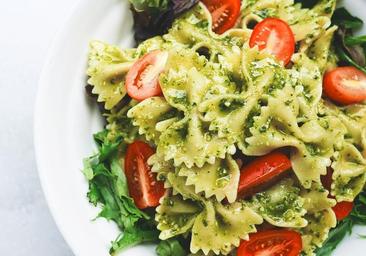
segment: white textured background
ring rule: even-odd
[[[33,145],[33,109],[39,75],[48,49],[56,32],[64,22],[76,1],[72,0],[0,0],[0,125],[0,255],[13,256],[66,256],[73,255],[60,234],[50,214],[41,189],[36,168]]]

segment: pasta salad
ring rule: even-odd
[[[329,255],[354,224],[366,224],[365,196],[363,190],[366,180],[366,90],[365,55],[362,47],[366,39],[352,35],[352,30],[361,27],[363,22],[342,8],[338,8],[335,0],[304,1],[284,0],[205,0],[201,2],[193,1],[133,1],[136,38],[140,42],[136,48],[124,49],[99,41],[91,41],[87,73],[89,94],[96,99],[106,120],[105,130],[94,135],[98,152],[84,160],[84,173],[89,183],[88,197],[91,203],[102,207],[99,216],[114,221],[123,232],[112,243],[110,253],[114,254],[130,246],[146,242],[158,242],[157,254],[161,256],[199,255]]]

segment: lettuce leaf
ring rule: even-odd
[[[97,154],[85,159],[83,172],[89,183],[89,192],[86,194],[91,204],[100,206],[101,210],[96,218],[101,217],[115,222],[123,232],[112,243],[111,254],[134,245],[144,242],[157,241],[159,232],[157,231],[154,219],[154,213],[150,213],[144,212],[137,208],[133,200],[129,195],[127,183],[119,156],[124,153],[126,146],[123,136],[113,136],[112,140],[108,137],[109,130],[104,130],[94,135],[98,150]]]

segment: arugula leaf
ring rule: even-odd
[[[161,241],[157,247],[156,250],[158,256],[186,256],[187,254],[183,247],[177,239],[168,239],[170,240]]]
[[[351,217],[355,224],[362,225],[366,225],[366,192],[362,192],[357,198],[357,200],[355,200],[354,205],[353,211],[351,213]]]
[[[345,44],[349,46],[359,45],[362,44],[366,43],[366,35],[362,35],[364,36],[349,36],[345,38]]]
[[[337,46],[336,44],[336,53],[340,60],[353,66],[357,68],[366,73],[366,68],[362,66],[357,63],[349,56],[347,54],[339,45]]]
[[[132,229],[126,229],[124,233],[119,236],[116,240],[112,242],[112,246],[110,250],[110,254],[113,255],[117,252],[124,249],[135,246],[135,245],[146,242],[154,242],[158,241],[158,237],[159,233],[156,229],[144,229],[140,227],[136,227]]]
[[[93,135],[94,140],[96,143],[98,147],[99,148],[100,148],[106,139],[106,138],[108,134],[108,130],[106,129],[103,130]]]
[[[341,63],[345,65],[351,65],[365,72],[366,72],[366,67],[365,69],[366,62],[365,49],[360,45],[355,42],[360,42],[360,38],[356,37],[352,37],[354,27],[355,28],[359,28],[363,24],[362,20],[352,16],[345,8],[341,8],[336,10],[338,17],[332,19],[333,24],[339,25],[339,27],[335,34],[334,47],[335,45],[335,51]],[[343,16],[345,20],[341,20]]]
[[[328,238],[321,248],[317,249],[316,254],[318,256],[330,256],[333,250],[334,251],[338,245],[343,239],[347,234],[351,234],[352,230],[352,228],[354,224],[351,218],[346,218],[346,219],[338,223],[337,227],[331,230],[328,236]]]
[[[348,10],[343,7],[336,9],[332,18],[332,23],[339,26],[343,26],[347,29],[358,29],[362,27],[363,25],[363,21],[359,18],[352,15],[348,12]]]
[[[89,190],[87,194],[90,204],[91,202],[95,207],[99,202],[103,203],[103,199],[98,187],[95,183],[89,183]]]
[[[350,215],[346,218],[338,223],[336,227],[330,231],[328,238],[324,243],[322,247],[316,250],[316,256],[330,256],[331,254],[336,248],[346,235],[350,235],[352,233],[352,229],[354,225],[366,225],[366,191],[362,191],[354,201],[354,206],[352,211]]]

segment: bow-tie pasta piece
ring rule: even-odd
[[[329,230],[335,227],[337,222],[335,214],[331,208],[335,205],[335,200],[328,198],[328,191],[324,190],[321,186],[317,185],[313,185],[311,189],[302,191],[301,195],[304,199],[304,207],[307,211],[305,218],[308,222],[307,226],[297,230],[302,234],[303,246],[303,250],[306,255],[314,255],[314,250],[319,247],[321,247],[324,242],[328,237]]]
[[[238,247],[241,239],[249,239],[249,233],[257,232],[255,226],[260,224],[264,221],[256,212],[246,205],[238,202],[232,204],[226,205],[209,201],[205,201],[204,204],[204,209],[202,213],[196,217],[192,230],[191,252],[195,253],[201,250],[206,254],[211,251],[217,254],[227,255],[232,251],[234,247]]]
[[[164,161],[164,159],[161,155],[155,154],[149,159],[148,164],[152,165],[152,171],[156,173],[159,180],[164,181],[166,189],[171,187],[171,185],[168,178],[170,173],[177,174],[184,185],[194,188],[194,192],[197,194],[203,193],[206,198],[215,197],[219,202],[227,198],[228,202],[232,203],[236,200],[240,173],[237,163],[236,163],[229,154],[225,159],[217,159],[214,164],[206,163],[202,168],[194,166],[188,169],[184,164],[176,168],[171,161]],[[174,187],[173,190],[177,190]]]
[[[337,201],[353,201],[358,194],[363,190],[366,179],[366,160],[355,146],[349,143],[344,142],[342,149],[335,154],[335,159],[331,166],[334,171],[333,176],[333,182],[331,190],[332,195],[336,196]]]
[[[178,120],[181,113],[169,105],[164,98],[160,97],[152,97],[143,101],[128,111],[127,116],[133,120],[133,124],[139,128],[139,134],[144,135],[147,140],[151,140],[157,143],[161,134],[158,128],[164,126],[165,129]]]
[[[97,41],[92,41],[90,44],[90,49],[87,73],[89,77],[88,82],[89,85],[93,86],[92,93],[98,95],[98,102],[104,102],[105,108],[109,110],[116,106],[126,94],[125,83],[125,76],[134,63],[135,60],[134,55],[135,50],[131,50],[121,51],[118,47],[110,45]]]
[[[161,231],[159,238],[165,240],[180,234],[184,234],[190,231],[197,217],[202,211],[200,204],[194,201],[187,199],[188,200],[183,200],[182,196],[178,195],[173,196],[169,196],[161,198],[161,203],[156,210],[157,214],[156,216],[156,220],[158,224],[157,228]]]
[[[285,179],[264,192],[258,193],[254,196],[251,202],[252,208],[262,216],[266,221],[275,226],[281,227],[294,228],[304,227],[307,225],[307,221],[304,218],[306,211],[304,207],[304,199],[300,195],[300,188],[296,187],[292,179]]]
[[[239,180],[240,175],[240,171],[237,164],[229,154],[225,159],[217,159],[214,164],[206,163],[202,168],[194,167],[188,168],[184,166],[178,168],[178,175],[182,176],[187,178],[186,185],[192,185],[195,189],[195,193],[199,193],[203,192],[206,198],[215,197],[219,202],[226,198],[227,198],[228,202],[232,203],[236,200]]]
[[[200,57],[194,52],[187,50],[178,52],[170,51],[167,66],[167,71],[161,75],[160,82],[166,101],[175,108],[183,112],[183,118],[168,127],[161,134],[157,147],[157,152],[165,157],[166,161],[173,159],[176,167],[183,163],[188,167],[196,166],[201,167],[207,162],[212,163],[218,158],[225,158],[226,153],[235,154],[235,147],[229,143],[225,138],[219,138],[215,132],[208,129],[208,124],[203,121],[197,107],[209,90],[217,81],[212,80],[215,73],[222,73],[219,69],[212,65],[208,65],[204,57]],[[222,87],[231,86],[224,81]]]

